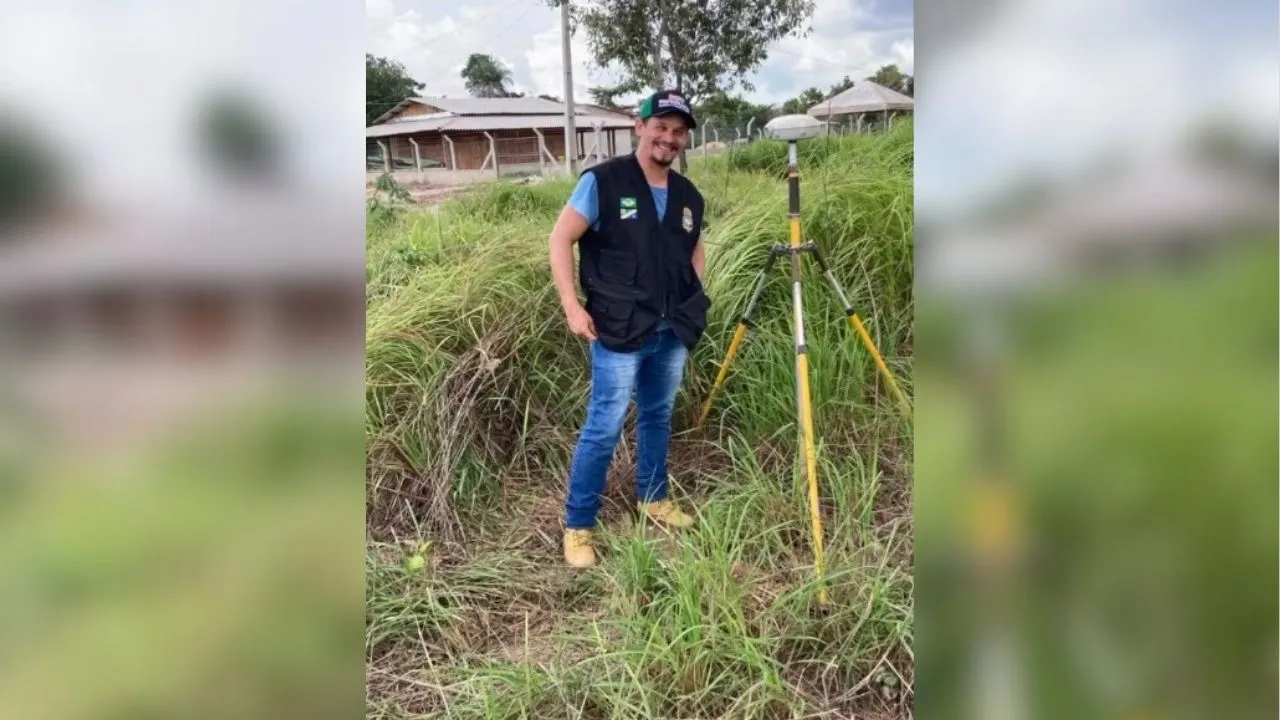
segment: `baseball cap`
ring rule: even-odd
[[[697,124],[687,100],[678,92],[674,90],[661,90],[648,97],[640,106],[638,116],[642,119],[675,113],[684,116],[690,129],[696,128]]]

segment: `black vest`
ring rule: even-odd
[[[664,317],[683,344],[691,350],[705,330],[710,302],[692,266],[692,254],[702,228],[704,204],[702,196],[688,179],[673,171],[669,172],[667,206],[660,224],[650,187],[634,154],[613,158],[585,171],[597,174],[599,230],[589,229],[579,242],[579,279],[587,298],[586,309],[592,318],[600,342],[606,348],[620,352],[634,351],[644,344]]]

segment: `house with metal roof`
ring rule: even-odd
[[[564,126],[565,106],[561,103],[541,98],[466,98],[414,97],[403,100],[378,118],[366,129],[368,181],[390,171],[401,182],[437,184],[457,184],[508,174],[544,173],[563,169],[566,150]],[[568,145],[583,166],[632,151],[633,118],[627,114],[592,105],[575,105],[575,138]]]

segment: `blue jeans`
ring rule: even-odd
[[[637,472],[636,483],[637,499],[641,502],[653,502],[667,497],[667,458],[673,409],[677,392],[682,380],[687,350],[671,330],[665,329],[654,334],[643,347],[634,352],[619,353],[608,350],[595,341],[591,343],[592,380],[585,424],[581,431],[570,468],[569,486],[565,506],[565,524],[567,528],[584,529],[595,526],[608,471],[633,393],[636,399]]]

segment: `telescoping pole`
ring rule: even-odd
[[[801,246],[798,157],[795,140],[788,142],[788,168],[790,245],[797,385],[797,406],[802,435],[803,449],[808,487],[815,569],[819,586],[819,603],[826,606],[828,599],[824,578],[823,533],[819,502],[816,458],[807,353],[805,342],[801,285]]]

